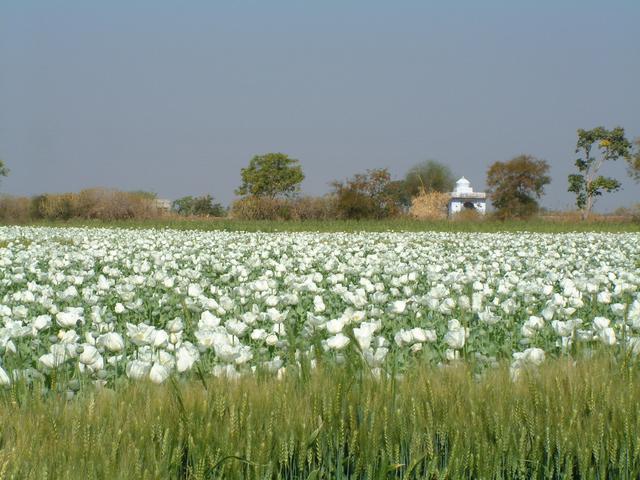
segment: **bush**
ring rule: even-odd
[[[379,219],[397,216],[401,211],[400,199],[397,195],[396,183],[391,181],[390,175],[387,169],[368,170],[365,174],[356,174],[345,182],[336,181],[332,183],[336,200],[336,206],[339,216],[346,219]]]
[[[290,203],[287,199],[280,198],[248,196],[235,201],[231,206],[230,217],[235,219],[248,220],[291,220]]]
[[[205,216],[222,217],[226,215],[226,212],[223,206],[219,203],[214,203],[214,198],[210,195],[205,195],[197,197],[186,196],[172,202],[172,210],[182,216]]]
[[[292,210],[291,214],[293,220],[331,220],[337,218],[338,213],[337,210],[336,198],[332,196],[326,196],[322,197],[303,197],[292,200]]]
[[[28,221],[30,217],[31,200],[26,197],[18,197],[4,196],[0,198],[0,220],[6,222],[10,222],[23,223]]]
[[[336,202],[334,197],[306,197],[290,199],[252,196],[247,196],[234,202],[231,207],[230,218],[245,220],[293,220],[297,221],[312,220],[328,220],[337,218]]]
[[[45,194],[22,200],[22,216],[20,221],[37,220],[68,220],[73,218],[105,220],[144,219],[149,219],[161,217],[163,212],[157,208],[155,198],[143,192],[124,192],[108,189],[94,188],[83,190],[79,193]]]
[[[162,215],[156,206],[155,198],[144,192],[122,192],[120,191],[96,188],[84,190],[80,192],[77,205],[76,215],[81,218],[88,219],[111,220],[128,219],[146,219],[155,218]]]

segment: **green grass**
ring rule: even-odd
[[[417,369],[401,380],[376,380],[345,369],[315,372],[304,378],[291,375],[280,381],[272,378],[214,379],[158,386],[125,382],[116,389],[84,389],[71,400],[51,394],[42,395],[42,386],[15,385],[0,392],[0,478],[27,479],[167,479],[419,479],[506,479],[589,478],[634,479],[640,477],[640,372],[637,367],[618,367],[610,357],[579,361],[553,360],[513,383],[505,367],[489,371],[479,380],[465,366]]]
[[[271,232],[290,231],[348,232],[369,231],[373,232],[386,231],[408,231],[412,232],[429,231],[454,232],[518,232],[523,231],[549,233],[584,232],[640,232],[640,223],[613,221],[593,221],[585,222],[536,219],[525,221],[514,220],[505,222],[494,220],[472,221],[422,221],[405,218],[397,219],[351,221],[345,220],[317,221],[248,221],[225,219],[169,219],[147,220],[93,221],[80,220],[35,222],[30,225],[37,226],[100,227],[133,228],[169,228],[182,230]]]

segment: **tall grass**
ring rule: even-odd
[[[200,381],[159,386],[126,383],[115,389],[83,389],[72,399],[41,394],[40,386],[16,385],[0,394],[0,478],[215,479],[387,479],[448,478],[452,479],[597,478],[631,479],[640,477],[640,375],[636,367],[614,365],[610,357],[573,362],[558,359],[511,382],[507,367],[489,370],[479,379],[465,366],[416,369],[403,378],[374,379],[341,367],[277,379],[261,377],[234,380],[203,377]]]
[[[550,220],[540,219],[500,221],[491,219],[459,221],[451,220],[419,220],[408,218],[400,218],[381,220],[322,220],[289,221],[214,219],[188,219],[168,218],[152,220],[124,220],[104,221],[96,220],[45,221],[31,222],[30,225],[41,226],[100,227],[133,228],[170,228],[179,230],[270,232],[352,232],[369,231],[373,232],[392,231],[406,231],[413,232],[428,231],[451,232],[519,232],[524,231],[546,233],[586,232],[640,232],[640,223],[627,221],[597,220],[583,222],[571,220]]]

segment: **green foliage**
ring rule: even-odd
[[[599,175],[599,171],[605,161],[614,161],[621,157],[628,158],[630,154],[631,144],[626,138],[622,127],[616,127],[609,131],[602,126],[589,130],[578,129],[578,139],[575,152],[581,155],[575,162],[578,172],[577,174],[570,174],[568,178],[569,186],[568,191],[576,195],[576,206],[581,210],[583,219],[588,218],[597,197],[601,196],[603,193],[617,191],[621,185],[619,181],[613,178]],[[601,154],[597,158],[591,154],[594,143]]]
[[[230,210],[230,217],[236,220],[263,221],[307,221],[311,220],[320,221],[335,219],[337,215],[335,198],[331,196],[317,197],[274,198],[268,197],[248,196],[234,201]]]
[[[8,176],[9,172],[10,172],[8,168],[6,166],[3,160],[0,159],[0,176],[4,176],[4,177]]]
[[[344,182],[336,181],[332,183],[336,200],[336,206],[340,216],[347,219],[380,219],[390,217],[399,213],[400,203],[397,194],[397,183],[391,181],[389,172],[387,168],[370,170],[363,174],[357,174]]]
[[[532,478],[607,478],[634,479],[640,477],[640,408],[640,374],[636,363],[617,364],[605,356],[576,363],[554,359],[536,370],[527,371],[514,383],[505,367],[483,372],[479,377],[466,365],[435,368],[419,365],[403,378],[356,375],[348,368],[318,369],[305,374],[290,371],[280,382],[269,376],[236,379],[208,378],[205,386],[200,381],[173,382],[160,386],[123,382],[114,389],[85,387],[69,401],[69,392],[53,393],[38,382],[30,385],[20,382],[0,392],[0,472],[1,478],[218,479],[315,479]]]
[[[434,160],[427,160],[411,168],[407,173],[404,180],[404,186],[409,198],[410,205],[410,198],[416,196],[423,190],[427,192],[449,192],[453,190],[455,183],[455,178],[452,172],[448,166]]]
[[[282,153],[269,153],[262,155],[257,155],[252,158],[248,167],[241,169],[242,185],[235,191],[239,195],[248,195],[274,197],[282,195],[287,196],[294,194],[299,190],[299,185],[305,178],[298,160],[289,158],[288,156]]]
[[[628,164],[628,173],[636,182],[640,182],[640,138],[636,138],[633,143],[634,147],[633,151],[628,155],[626,159]]]
[[[226,212],[223,206],[219,203],[214,202],[214,198],[208,194],[209,195],[197,196],[199,197],[187,196],[183,197],[172,202],[172,209],[180,215],[187,216],[204,216],[221,217],[225,216]]]
[[[549,184],[551,180],[547,174],[549,170],[548,162],[536,158],[530,155],[520,155],[506,162],[496,162],[491,165],[487,173],[487,184],[493,205],[496,209],[496,214],[500,219],[513,218],[527,218],[538,212],[538,200],[543,194],[545,185]]]

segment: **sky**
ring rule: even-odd
[[[95,186],[156,192],[162,198],[209,194],[228,205],[240,183],[240,171],[256,153],[283,152],[300,161],[306,176],[302,189],[305,194],[320,195],[330,191],[330,182],[370,169],[388,167],[394,177],[402,177],[411,166],[427,159],[436,159],[470,180],[475,190],[484,190],[488,165],[526,152],[550,163],[552,180],[541,203],[549,209],[571,209],[575,199],[567,191],[567,175],[574,170],[576,129],[623,126],[629,139],[640,137],[640,0],[440,1],[321,0],[219,1],[114,0],[107,2],[80,0],[1,0],[0,5],[0,156],[12,172],[0,185],[0,192],[18,195],[73,191]],[[640,186],[627,177],[624,161],[606,164],[602,172],[622,180],[623,190],[600,199],[595,210],[608,211],[640,201]]]

